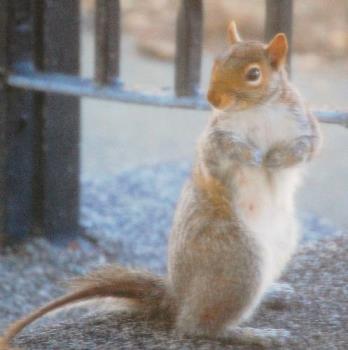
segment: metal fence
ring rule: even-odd
[[[175,72],[174,91],[162,90],[155,92],[137,91],[126,88],[119,77],[120,45],[120,21],[121,17],[120,0],[96,0],[96,23],[95,30],[96,50],[95,79],[79,78],[79,0],[0,0],[0,215],[0,239],[16,239],[31,234],[42,233],[51,238],[62,239],[76,235],[79,231],[79,145],[80,121],[79,98],[83,96],[132,103],[181,108],[209,109],[208,104],[199,90],[202,46],[203,0],[182,0],[177,20]],[[291,44],[293,0],[266,0],[265,38],[268,39],[278,32],[286,32]],[[348,126],[348,112],[315,111],[321,121]]]

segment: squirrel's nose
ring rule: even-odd
[[[218,109],[222,109],[223,110],[230,107],[235,103],[235,99],[232,95],[217,91],[213,88],[212,88],[208,90],[207,98],[210,104],[214,107]]]

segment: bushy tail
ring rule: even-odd
[[[164,314],[171,318],[173,305],[169,295],[166,283],[164,279],[153,275],[149,273],[136,270],[131,270],[118,266],[110,265],[95,271],[84,277],[75,279],[71,283],[72,291],[64,296],[54,300],[46,305],[35,310],[28,315],[10,325],[0,339],[0,350],[11,350],[10,342],[24,327],[48,313],[65,305],[94,298],[103,297],[111,297],[128,298],[136,300],[140,306],[141,311],[152,316],[160,314]]]

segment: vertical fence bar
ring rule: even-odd
[[[41,129],[39,137],[43,140],[37,144],[41,154],[37,163],[40,168],[36,175],[36,214],[38,221],[37,227],[47,236],[56,240],[71,238],[79,232],[79,145],[80,123],[80,108],[79,99],[75,97],[52,94],[42,94],[35,97],[41,105],[38,109],[37,126]],[[38,68],[48,72],[56,72],[77,75],[79,70],[79,1],[63,0],[35,0],[37,3],[35,7],[36,15],[36,31],[37,39],[35,62]]]
[[[0,192],[1,196],[0,203],[0,232],[6,232],[6,202],[7,204],[6,195],[6,161],[7,157],[6,136],[7,104],[7,95],[6,88],[4,83],[7,69],[7,41],[8,19],[8,6],[7,1],[1,1],[0,4]]]
[[[101,84],[111,84],[117,82],[119,75],[120,31],[120,7],[119,0],[96,0],[96,31],[95,35],[96,41],[95,47],[96,51],[95,55],[96,59],[95,72],[95,80]]]
[[[202,41],[203,13],[203,5],[201,0],[182,0],[181,5],[177,19],[176,30],[176,47],[175,70],[175,91],[177,96],[190,96],[195,95],[198,91],[200,80],[201,61]]]
[[[43,214],[44,216],[44,174],[43,170],[44,148],[44,137],[43,133],[44,129],[44,123],[42,109],[45,97],[44,93],[36,92],[34,95],[34,111],[35,117],[33,121],[33,130],[34,134],[33,151],[34,155],[33,164],[34,168],[33,175],[33,233],[43,233],[44,231],[43,225],[44,221]],[[33,53],[33,65],[36,70],[39,70],[43,68],[43,32],[44,28],[43,17],[45,3],[41,0],[32,0],[32,19],[33,33],[32,37]]]
[[[266,0],[266,13],[265,34],[265,38],[268,42],[276,33],[281,32],[285,33],[288,39],[289,44],[288,61],[288,71],[291,72],[291,60],[292,38],[293,12],[293,0]]]
[[[7,87],[2,80],[0,84],[0,188],[1,193],[0,208],[0,238],[14,240],[22,237],[31,232],[33,219],[32,196],[33,153],[32,147],[33,141],[33,93]],[[32,51],[31,40],[31,22],[30,3],[26,0],[2,0],[0,4],[0,62],[1,70],[0,74],[4,75],[17,65],[21,65],[23,69],[30,64]]]

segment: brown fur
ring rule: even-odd
[[[271,343],[275,345],[281,332],[266,332],[238,329],[239,324],[252,314],[269,286],[280,274],[293,253],[297,240],[296,220],[293,216],[293,196],[297,181],[296,167],[310,159],[317,149],[320,137],[317,123],[304,107],[299,96],[287,81],[284,67],[287,51],[287,42],[284,34],[279,34],[267,45],[257,42],[241,42],[235,24],[230,24],[228,31],[232,45],[229,51],[216,60],[213,69],[207,98],[216,109],[216,114],[201,137],[192,177],[185,186],[177,207],[169,242],[168,277],[163,279],[144,272],[130,270],[117,266],[106,267],[73,282],[74,289],[71,293],[46,305],[11,325],[0,340],[0,350],[9,350],[11,339],[27,325],[52,310],[77,301],[98,297],[112,297],[132,299],[136,302],[138,311],[153,318],[164,315],[179,333],[194,336],[217,337],[226,335],[228,324],[236,327],[229,335],[253,344],[269,344],[265,339],[271,337]],[[256,66],[261,72],[257,81],[251,82],[247,75],[249,69]]]
[[[122,267],[114,265],[110,265],[99,269],[91,273],[84,277],[74,279],[71,283],[72,292],[60,298],[56,299],[44,306],[35,310],[30,314],[23,318],[11,324],[0,339],[0,350],[12,350],[9,344],[10,340],[26,326],[49,312],[62,307],[68,304],[93,298],[113,297],[135,299],[141,308],[142,312],[153,318],[154,316],[165,315],[170,320],[174,313],[171,309],[174,305],[167,292],[166,282],[162,278],[154,276],[146,272],[142,271],[126,269]]]
[[[214,63],[210,84],[207,96],[208,100],[215,107],[221,109],[225,109],[236,103],[236,96],[240,100],[239,109],[249,108],[265,101],[273,91],[267,91],[271,78],[272,70],[279,70],[286,64],[286,56],[288,49],[288,44],[285,35],[281,33],[276,35],[268,45],[257,42],[250,42],[246,43],[238,41],[235,25],[230,25],[228,31],[230,40],[233,44],[227,52],[216,59]],[[246,81],[245,76],[247,69],[250,65],[256,65],[260,68],[262,75],[261,83],[256,86],[252,86]]]
[[[206,215],[210,215],[215,217],[219,219],[225,219],[230,218],[232,210],[230,204],[230,200],[225,187],[221,181],[210,174],[204,175],[201,169],[197,166],[194,171],[193,176],[193,181],[203,196],[206,200],[208,205],[205,207],[206,211]]]
[[[237,43],[230,48],[229,51],[215,60],[207,96],[210,103],[217,108],[223,109],[234,103],[234,95],[242,97],[245,102],[243,108],[260,103],[265,98],[265,91],[271,72],[267,55],[264,51],[264,45],[258,42],[249,42],[246,46],[245,43]],[[250,88],[245,82],[245,68],[252,63],[257,63],[260,67],[263,75],[263,79],[261,87]]]

